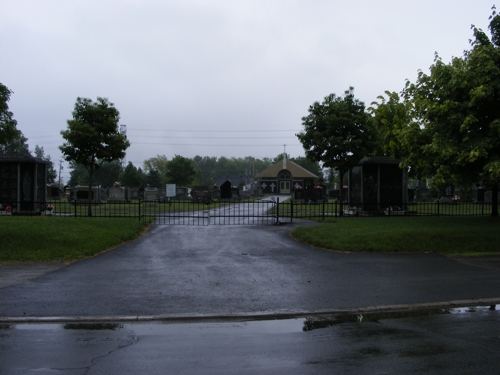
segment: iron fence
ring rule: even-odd
[[[297,219],[324,220],[329,218],[352,217],[403,217],[426,216],[490,216],[492,211],[492,204],[484,202],[463,202],[443,203],[438,201],[434,202],[418,202],[408,203],[401,206],[380,207],[375,205],[365,205],[361,204],[353,205],[346,203],[341,204],[336,201],[329,202],[325,201],[319,202],[295,202],[290,200],[284,202],[279,205],[280,216],[290,218],[290,220]]]
[[[139,220],[154,220],[156,224],[199,225],[246,225],[250,224],[269,225],[300,219],[311,220],[325,220],[329,218],[370,217],[378,216],[391,217],[437,216],[490,216],[492,212],[492,204],[484,202],[463,202],[443,203],[438,201],[434,202],[419,202],[405,204],[401,207],[394,206],[382,208],[377,206],[341,204],[335,201],[307,202],[299,202],[291,200],[281,201],[277,199],[231,200],[221,200],[208,202],[189,200],[152,201],[136,200],[125,202],[104,201],[90,204],[90,216],[88,203],[80,202],[70,202],[66,200],[54,200],[39,202],[1,202],[0,215],[19,215],[28,216],[43,215],[53,217],[60,217],[123,218],[135,218]]]
[[[140,217],[140,207],[141,205],[139,201],[123,202],[113,202],[109,201],[99,202],[92,202],[89,208],[88,202],[79,202],[64,200],[49,200],[45,201],[17,201],[3,202],[0,212],[1,215],[36,216],[44,215],[54,217],[76,217],[107,218],[136,218]]]

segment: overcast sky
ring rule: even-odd
[[[36,144],[41,145],[56,163],[63,158],[57,147],[63,143],[59,132],[65,129],[77,97],[106,97],[117,107],[131,143],[126,159],[140,167],[145,159],[158,155],[175,156],[275,157],[285,149],[292,157],[305,155],[295,135],[301,130],[301,117],[306,116],[309,105],[331,93],[341,94],[352,85],[356,97],[368,105],[387,90],[400,92],[407,80],[415,81],[419,68],[427,73],[437,51],[446,63],[454,56],[461,56],[472,36],[471,23],[486,31],[493,0],[350,0],[226,0],[0,0],[0,82],[14,91],[9,106],[32,151]],[[67,167],[62,175],[65,180],[69,177]]]

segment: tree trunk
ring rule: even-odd
[[[91,203],[92,199],[91,200],[92,194],[92,182],[93,168],[90,168],[89,171],[89,178],[88,197],[88,217],[92,217],[92,207]]]
[[[343,192],[343,179],[345,172],[346,171],[340,170],[339,171],[340,183],[339,199],[340,203],[339,207],[340,209],[339,216],[342,217],[343,215],[343,205],[344,201]]]
[[[498,189],[499,183],[497,182],[493,184],[492,189],[492,207],[491,216],[494,217],[498,217]]]

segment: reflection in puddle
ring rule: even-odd
[[[221,332],[233,332],[236,330],[252,334],[271,334],[294,333],[302,332],[302,328],[306,320],[305,318],[298,318],[294,319],[284,319],[266,320],[244,321],[218,322],[194,322],[172,323],[165,322],[133,323],[126,324],[124,328],[132,330],[137,336],[146,335],[163,335],[167,333],[178,332],[183,332],[187,334],[196,334],[200,332],[214,331]]]
[[[113,323],[66,323],[68,324],[64,324],[63,328],[67,330],[114,330],[122,328],[124,328],[123,324]]]
[[[496,309],[496,305],[492,305],[490,306],[482,306],[466,307],[462,307],[449,309],[445,309],[443,313],[455,314],[470,313],[484,311],[495,311]]]
[[[360,323],[365,322],[377,322],[381,320],[396,319],[426,316],[446,314],[461,314],[479,312],[492,311],[496,311],[496,305],[489,306],[479,306],[463,307],[444,309],[418,310],[394,312],[371,313],[363,314],[352,314],[338,315],[334,317],[317,317],[309,318],[304,322],[303,331],[307,332],[312,330],[330,327],[339,324],[356,322]]]

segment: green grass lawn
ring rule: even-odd
[[[493,254],[500,254],[500,219],[489,217],[407,217],[397,218],[376,217],[372,218],[347,218],[339,219],[312,227],[300,227],[293,230],[291,235],[295,239],[312,245],[316,247],[337,251],[354,252],[373,252],[396,253],[423,252],[438,253],[449,256],[471,256]]]
[[[317,247],[339,251],[387,252],[391,253],[426,252],[438,253],[450,256],[470,256],[492,254],[500,254],[500,219],[488,217],[404,217],[398,218],[374,217],[372,218],[351,218],[333,219],[317,226],[299,227],[292,231],[293,238]],[[143,232],[147,225],[134,218],[111,219],[48,217],[10,217],[2,216],[0,220],[0,262],[39,261],[64,261],[69,262],[91,256],[138,237]]]
[[[130,240],[137,238],[145,229],[147,225],[135,219],[103,219],[46,217],[42,216],[34,217],[5,217],[0,217],[0,262],[47,261],[65,261],[69,262],[91,256]]]

